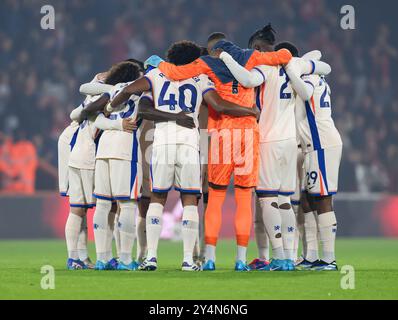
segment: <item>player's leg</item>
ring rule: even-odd
[[[132,259],[132,249],[135,241],[136,233],[136,213],[138,209],[137,202],[139,195],[136,191],[141,188],[137,162],[117,159],[110,159],[110,179],[113,198],[118,201],[118,204],[120,208],[120,214],[117,227],[120,235],[120,249],[119,262],[117,266],[117,270],[135,270],[138,268],[138,264]]]
[[[208,170],[209,191],[208,204],[205,213],[205,263],[202,270],[210,271],[215,270],[216,252],[216,247],[221,226],[222,218],[222,208],[227,192],[227,190],[233,170],[231,155],[232,143],[231,139],[224,139],[216,132],[212,133],[209,153]]]
[[[282,225],[282,237],[286,262],[293,271],[294,268],[294,263],[295,259],[294,255],[294,251],[296,228],[296,217],[291,204],[291,197],[294,193],[296,186],[297,155],[297,145],[296,138],[278,142],[283,150],[283,155],[281,163],[281,184],[278,199],[278,204],[281,215]]]
[[[83,190],[84,192],[85,202],[87,203],[87,207],[85,210],[85,215],[83,219],[80,233],[78,243],[79,259],[84,262],[87,268],[91,269],[95,268],[91,261],[88,254],[87,241],[88,236],[87,231],[87,216],[88,208],[93,208],[95,205],[95,198],[93,197],[94,187],[94,170],[86,170],[82,169],[80,172]]]
[[[137,251],[136,256],[137,262],[142,263],[146,257],[147,249],[147,245],[146,222],[146,218],[150,203],[150,197],[147,196],[147,193],[143,194],[138,204],[139,206],[139,214],[137,218]]]
[[[197,239],[195,243],[194,252],[194,259],[195,263],[200,264],[204,263],[205,249],[205,213],[207,208],[208,202],[209,193],[208,176],[208,171],[207,164],[203,164],[201,167],[201,171],[202,175],[201,174],[202,184],[202,195],[201,200],[202,198],[203,212],[199,216],[199,230]]]
[[[304,175],[304,155],[302,152],[301,146],[298,146],[297,151],[297,163],[296,182],[296,186],[295,193],[292,195],[291,200],[292,207],[296,217],[295,243],[294,244],[294,253],[295,261],[298,262],[303,259],[303,255],[299,258],[299,247],[300,241],[303,245],[301,250],[305,250],[305,246],[303,242],[304,238],[304,220],[303,213],[300,200],[302,187],[302,183]]]
[[[118,227],[119,220],[120,214],[120,208],[117,202],[118,201],[113,201],[111,211],[109,215],[108,221],[109,227],[109,232],[107,241],[107,245],[108,259],[112,259],[113,255],[113,237],[115,241],[116,253],[115,257],[120,257],[120,233]]]
[[[261,209],[266,231],[268,235],[272,250],[272,259],[270,267],[264,269],[279,270],[284,269],[284,261],[285,259],[281,229],[282,229],[282,219],[278,204],[278,194],[281,182],[280,171],[280,166],[278,145],[274,143],[260,143],[260,157],[259,180],[256,192]]]
[[[252,198],[253,188],[257,185],[258,179],[259,157],[259,132],[254,129],[233,129],[233,154],[234,176],[236,208],[235,221],[235,226],[237,245],[237,252],[235,266],[235,271],[248,271],[251,269],[246,265],[247,253],[247,247],[249,243],[252,221],[253,217],[252,212]]]
[[[69,174],[70,210],[65,227],[65,235],[68,252],[68,260],[67,265],[68,269],[81,269],[85,267],[83,262],[79,260],[78,244],[79,236],[84,217],[85,217],[87,205],[85,200],[84,193],[80,171],[80,169],[69,167]]]
[[[254,259],[249,265],[251,270],[255,270],[263,268],[269,264],[269,240],[268,235],[266,231],[265,225],[263,220],[262,211],[258,197],[255,197],[255,202],[254,225],[254,229],[255,237],[258,253],[258,258]]]
[[[96,207],[93,219],[95,244],[96,248],[97,260],[95,268],[98,270],[105,270],[110,266],[108,258],[109,252],[109,247],[108,242],[110,230],[109,221],[109,215],[112,208],[112,200],[113,202],[110,180],[110,171],[109,160],[97,159],[96,161],[95,176],[95,185],[94,196],[97,200],[96,203]]]
[[[313,267],[315,270],[337,270],[335,255],[335,242],[337,227],[337,221],[333,206],[332,197],[337,191],[338,187],[338,174],[342,151],[342,146],[328,149],[316,151],[317,161],[319,168],[318,180],[315,186],[319,186],[319,195],[317,192],[317,187],[313,194],[315,201],[314,201],[318,216],[318,222],[319,238],[323,256],[318,265]]]
[[[162,228],[164,206],[166,202],[168,193],[172,188],[174,180],[174,170],[175,156],[173,150],[169,150],[169,146],[165,145],[158,146],[153,146],[150,170],[151,186],[152,191],[151,200],[147,213],[146,218],[147,250],[147,256],[143,263],[139,266],[140,270],[145,270],[152,271],[157,269],[157,257],[158,245]]]
[[[191,146],[187,145],[178,145],[176,155],[175,178],[175,189],[180,191],[183,208],[182,225],[183,252],[184,256],[182,266],[182,271],[199,271],[200,267],[195,264],[193,258],[193,250],[198,238],[199,226],[198,200],[201,193],[201,168],[199,151]]]
[[[151,193],[150,170],[150,163],[152,155],[153,131],[153,122],[144,120],[140,127],[141,133],[140,131],[139,146],[140,150],[139,155],[140,162],[142,169],[142,193],[140,201],[138,202],[139,208],[139,214],[137,218],[137,251],[136,258],[139,263],[142,263],[145,259],[147,252],[146,218],[148,209],[150,204]]]

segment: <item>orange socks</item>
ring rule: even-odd
[[[226,196],[227,190],[217,190],[209,187],[209,194],[208,203],[205,215],[205,241],[206,245],[216,246],[221,226],[222,216],[222,206],[224,202]]]
[[[238,246],[247,247],[249,242],[250,235],[252,222],[252,189],[250,188],[245,189],[241,188],[235,187],[235,197],[237,205],[235,219],[236,242]]]

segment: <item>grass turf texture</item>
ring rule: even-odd
[[[344,265],[352,265],[355,269],[355,290],[341,290],[340,282],[343,275],[339,272],[259,272],[239,273],[232,271],[235,253],[235,245],[233,241],[221,241],[217,251],[217,271],[189,273],[180,271],[182,243],[161,241],[159,251],[159,270],[155,272],[128,272],[84,270],[80,271],[69,271],[65,269],[66,251],[64,242],[51,240],[39,241],[0,241],[0,247],[2,266],[0,272],[0,299],[196,299],[342,299],[398,299],[398,240],[380,239],[340,239],[337,243],[338,262],[340,267]],[[55,269],[55,290],[41,290],[40,283],[42,276],[40,270],[42,265],[52,265]],[[249,257],[255,257],[256,251],[253,243],[249,251]],[[90,253],[94,258],[94,246],[90,244]]]

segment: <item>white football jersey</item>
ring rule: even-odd
[[[342,146],[342,142],[341,137],[336,127],[332,118],[331,101],[331,90],[325,79],[317,75],[311,75],[307,76],[303,76],[302,79],[314,87],[314,93],[312,97],[309,101],[304,101],[297,96],[297,120],[298,132],[303,150],[304,152],[308,152],[337,146]]]
[[[156,123],[154,135],[154,145],[175,144],[184,144],[193,146],[199,150],[199,124],[198,117],[204,94],[210,90],[215,90],[214,83],[205,75],[201,75],[182,81],[170,81],[160,70],[156,68],[147,73],[145,77],[151,83],[152,97],[156,109],[166,112],[173,113],[188,112],[193,118],[196,125],[196,129],[189,129],[178,125],[174,122],[168,122]]]
[[[138,149],[137,133],[135,130],[132,134],[121,130],[104,130],[99,141],[96,157],[98,159],[116,159],[132,161],[138,162]],[[136,95],[132,95],[127,102],[117,108],[110,114],[109,119],[117,121],[117,120],[129,118],[133,120],[137,118],[138,107],[138,103],[140,96]],[[115,85],[109,93],[111,102],[115,96],[126,86],[132,82],[128,83],[122,83]]]
[[[95,160],[96,144],[95,140],[98,136],[100,132],[94,125],[95,117],[83,121],[80,125],[78,131],[77,135],[76,140],[71,151],[69,161],[69,166],[78,169],[95,170]],[[82,102],[82,107],[98,99],[100,96],[94,96],[92,97],[87,97],[83,103]]]
[[[265,81],[261,86],[257,88],[256,95],[256,105],[260,108],[261,112],[259,123],[260,133],[260,143],[292,139],[296,138],[295,109],[295,94],[289,80],[284,68],[280,66],[275,67],[263,65],[255,67],[264,77]]]

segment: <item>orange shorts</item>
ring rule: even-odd
[[[212,130],[209,154],[208,175],[208,179],[210,183],[221,186],[228,186],[232,175],[234,175],[234,185],[244,187],[257,187],[259,162],[259,133],[258,129],[247,128],[249,129],[226,129]]]

